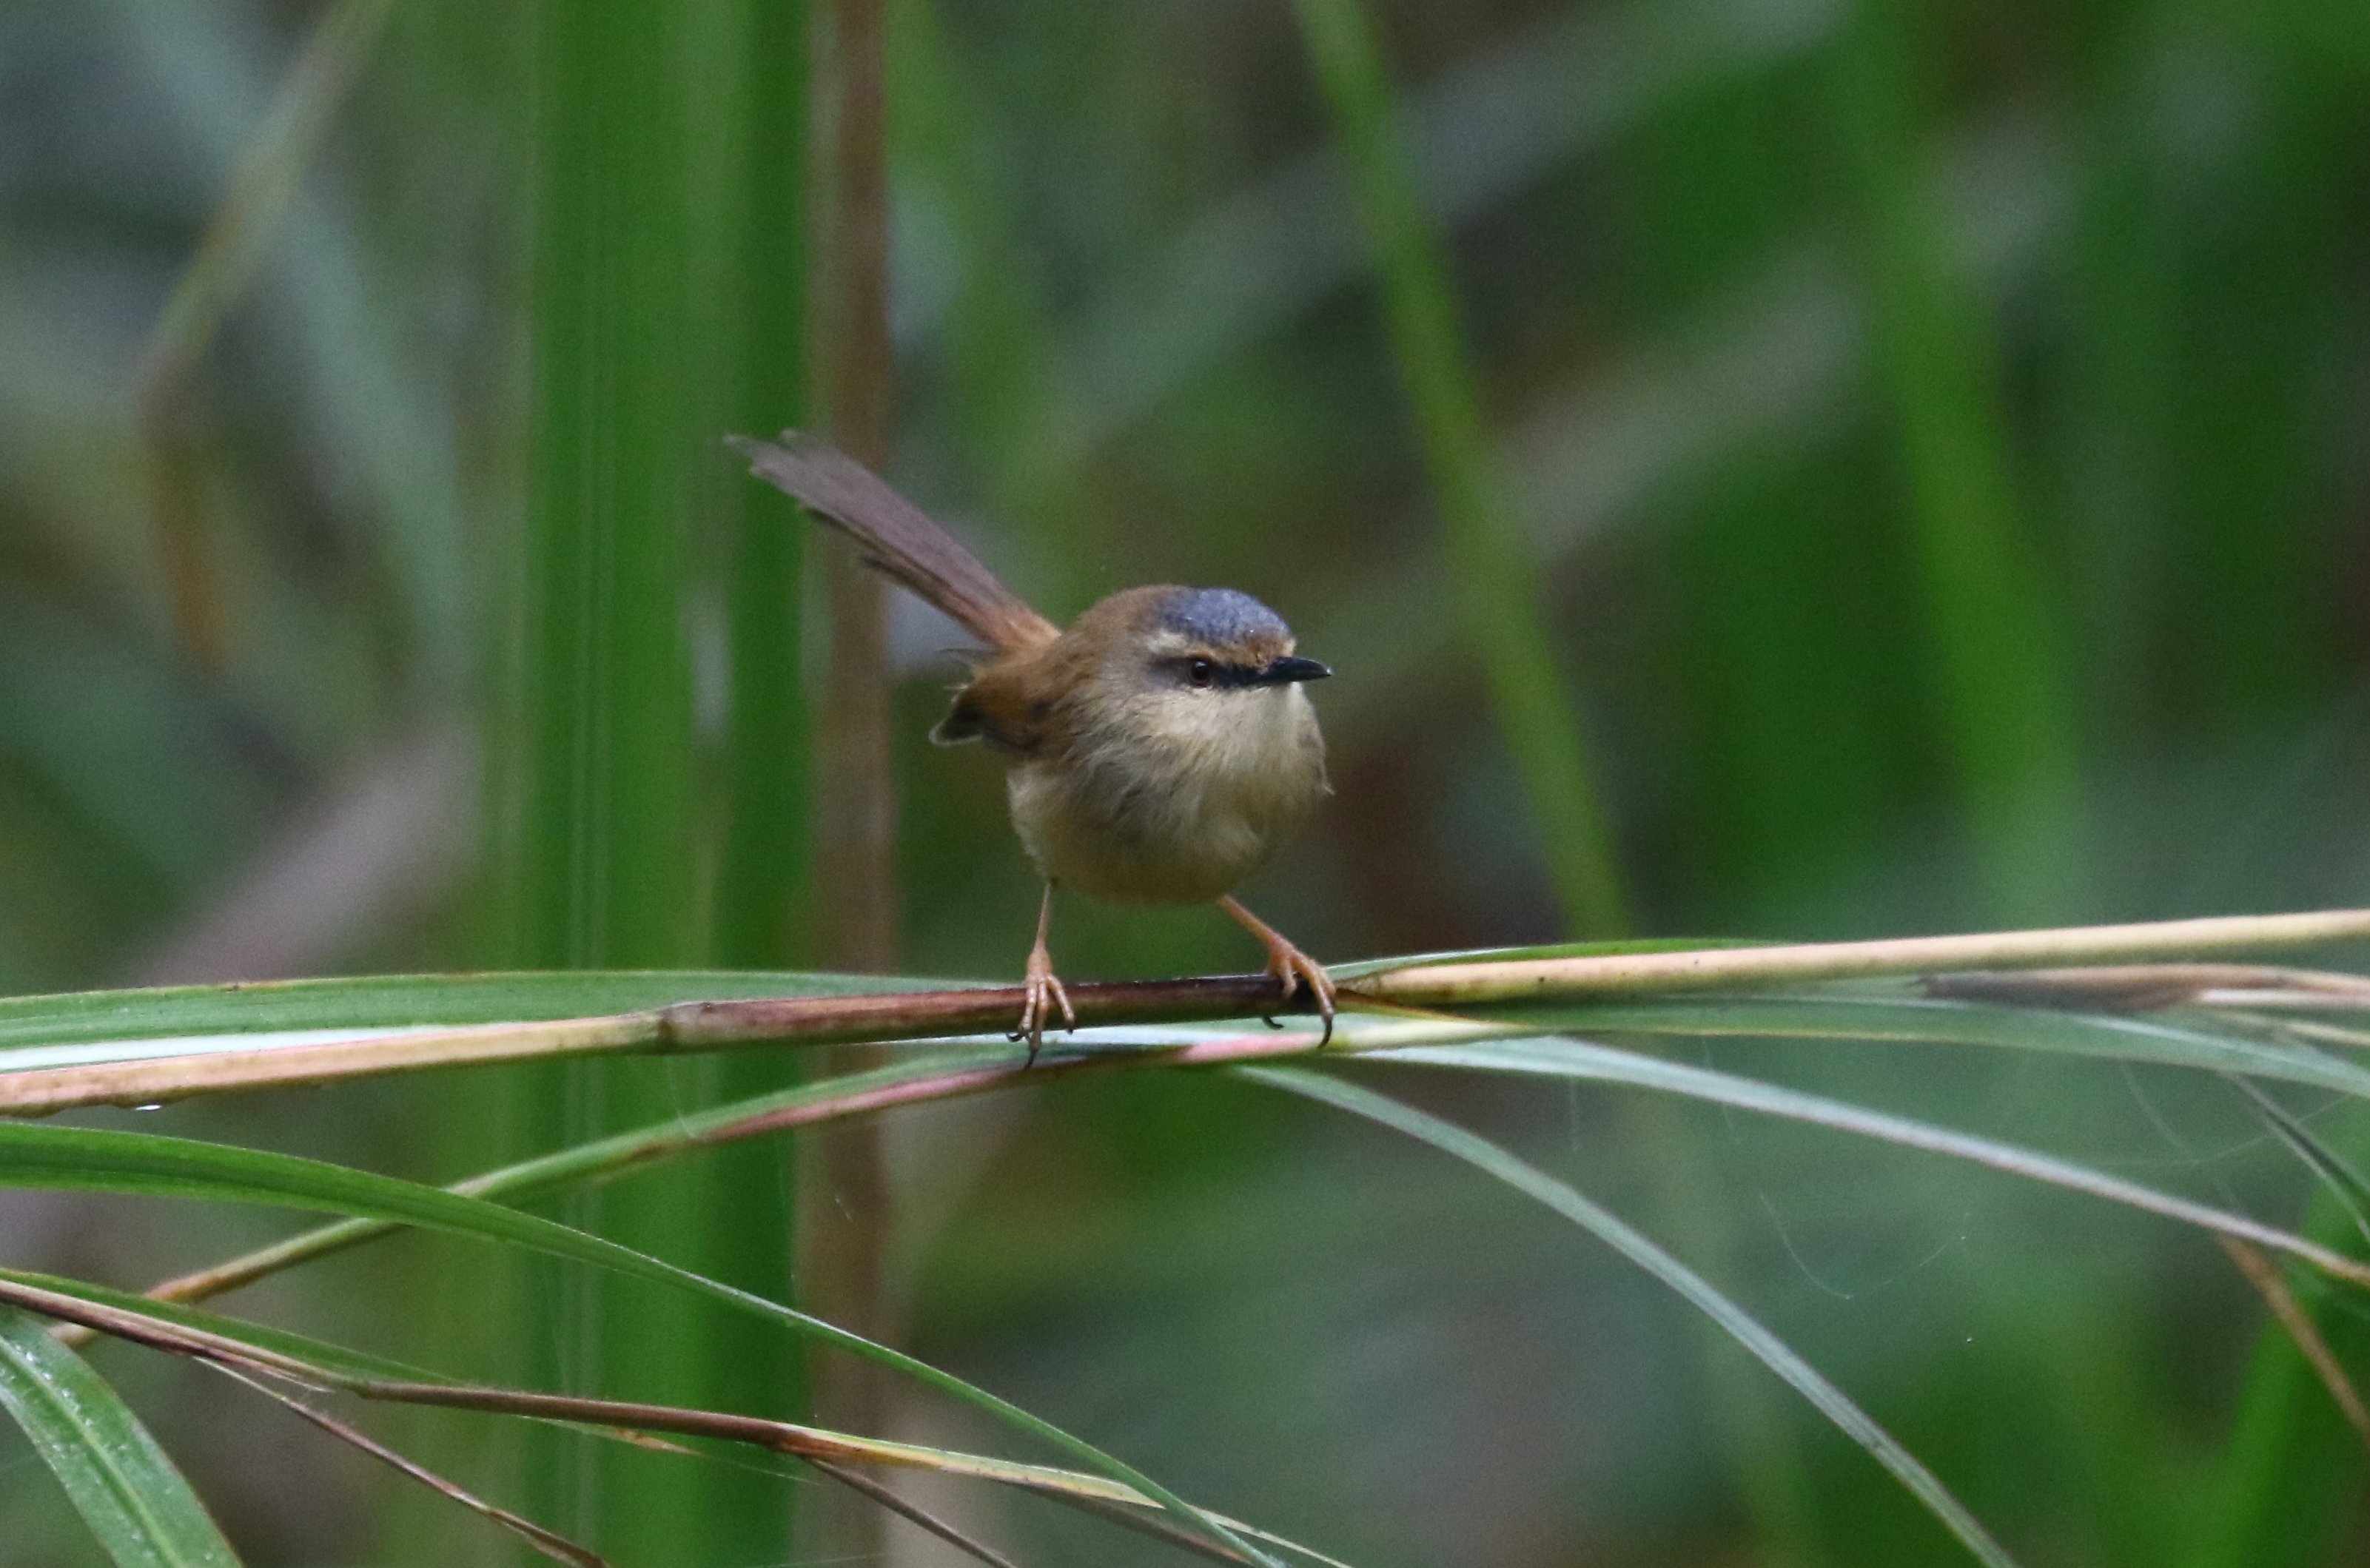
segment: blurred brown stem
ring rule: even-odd
[[[511,1511],[492,1504],[362,1432],[226,1361],[215,1361],[219,1368],[315,1426],[451,1501],[509,1530],[546,1558],[583,1568],[611,1568],[606,1560],[560,1535]]]
[[[889,232],[886,179],[885,18],[882,0],[834,0],[828,106],[832,116],[828,207],[823,218],[820,342],[823,348],[823,403],[832,434],[841,448],[876,471],[887,468],[891,455],[894,383],[888,319]],[[889,972],[897,958],[893,782],[887,720],[890,688],[882,585],[835,536],[825,557],[832,639],[820,747],[817,816],[821,944],[826,964],[849,972]]]
[[[812,1468],[889,1511],[894,1513],[991,1568],[1016,1568],[1009,1559],[968,1536],[951,1524],[912,1504],[888,1486],[827,1459],[809,1459],[806,1462]]]
[[[884,0],[834,0],[823,104],[832,122],[818,143],[830,149],[819,258],[823,403],[830,432],[844,451],[878,471],[891,459],[895,383],[888,311],[890,239],[887,181],[886,15]],[[815,798],[817,928],[824,965],[848,972],[888,973],[898,956],[894,781],[889,726],[891,691],[883,584],[836,537],[823,553],[830,631],[826,686],[820,716]],[[810,1309],[872,1340],[893,1343],[897,1335],[884,1296],[883,1266],[890,1210],[883,1148],[873,1124],[855,1121],[811,1140],[801,1194],[800,1287]],[[834,1359],[815,1368],[815,1407],[823,1424],[850,1430],[880,1431],[886,1394],[870,1366]],[[845,1511],[826,1526],[826,1554],[868,1557],[884,1549],[878,1513]],[[829,1069],[843,1073],[869,1066],[867,1053],[842,1047]]]
[[[2272,1313],[2322,1383],[2350,1426],[2370,1447],[2370,1411],[2310,1314],[2288,1287],[2277,1265],[2252,1242],[2222,1233],[2215,1238],[2239,1271],[2261,1294]]]

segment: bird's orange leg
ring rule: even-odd
[[[1041,1045],[1043,1030],[1054,1006],[1058,1006],[1069,1029],[1075,1031],[1077,1020],[1064,989],[1053,971],[1047,942],[1053,906],[1053,884],[1049,881],[1045,887],[1035,940],[1025,965],[1026,997],[1018,1025],[1011,1038],[1027,1040],[1030,1065]]]
[[[1217,900],[1219,907],[1261,943],[1268,954],[1267,972],[1279,979],[1287,1001],[1305,986],[1325,1025],[1321,1046],[1329,1042],[1334,1024],[1336,987],[1324,967],[1230,895]]]

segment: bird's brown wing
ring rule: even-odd
[[[1041,656],[1020,655],[1007,658],[984,670],[956,693],[949,715],[931,731],[931,738],[943,746],[978,738],[995,750],[1016,757],[1037,757],[1058,746],[1069,728],[1069,715],[1050,694],[1064,688],[1059,680],[1060,649]]]
[[[1060,630],[1019,599],[969,551],[877,475],[825,441],[795,430],[785,430],[776,442],[734,435],[727,440],[751,461],[753,473],[780,488],[858,543],[869,564],[945,612],[995,650],[1007,653],[1039,648],[1057,638]]]

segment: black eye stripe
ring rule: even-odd
[[[1201,656],[1184,656],[1157,660],[1155,667],[1166,671],[1180,683],[1202,689],[1218,689],[1248,687],[1260,683],[1261,667],[1225,662]],[[1206,678],[1199,674],[1196,666],[1207,668]]]

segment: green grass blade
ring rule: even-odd
[[[520,1162],[451,1184],[445,1190],[513,1204],[652,1168],[681,1155],[804,1125],[797,1113],[829,1109],[832,1116],[873,1114],[893,1102],[890,1092],[907,1085],[928,1089],[930,1098],[1018,1083],[1014,1048],[998,1040],[966,1046],[859,1074],[839,1077],[668,1117],[649,1126]],[[402,1227],[391,1220],[349,1219],[318,1228],[155,1288],[167,1299],[196,1300],[234,1290],[268,1276],[393,1232]],[[1333,1047],[1342,1050],[1502,1036],[1502,1030],[1456,1022],[1372,1022],[1352,1017],[1338,1028]],[[1157,1047],[1238,1037],[1239,1025],[1230,1028],[1179,1028],[1161,1032],[1156,1045],[1128,1045],[1072,1059],[1075,1065],[1154,1069],[1165,1059]],[[1050,1061],[1036,1070],[1040,1076],[1065,1070]]]
[[[974,1051],[934,1055],[861,1074],[827,1079],[779,1092],[730,1102],[700,1112],[675,1115],[642,1127],[508,1165],[449,1185],[446,1190],[512,1204],[644,1170],[685,1152],[719,1146],[718,1134],[738,1123],[774,1117],[823,1102],[929,1078],[961,1067],[1010,1059],[1009,1049],[986,1046]],[[397,1231],[403,1227],[385,1219],[347,1219],[304,1232],[204,1272],[202,1288],[171,1294],[178,1299],[202,1299]]]
[[[2310,1047],[2235,1034],[2215,1034],[2156,1018],[1899,998],[1747,996],[1685,998],[1639,1004],[1472,1009],[1472,1015],[1575,1032],[1815,1038],[1984,1046],[2127,1061],[2142,1061],[2300,1083],[2358,1097],[2370,1093],[2370,1070]]]
[[[697,964],[711,954],[719,891],[707,874],[715,784],[731,795],[780,784],[751,775],[742,742],[778,747],[794,625],[751,647],[747,598],[787,588],[793,523],[739,481],[719,441],[767,381],[776,398],[802,377],[791,303],[753,290],[799,290],[799,276],[744,277],[796,253],[800,79],[777,80],[774,49],[800,33],[800,7],[744,0],[630,0],[598,6],[541,0],[524,8],[533,29],[532,258],[526,502],[508,665],[494,713],[489,810],[501,854],[488,883],[508,896],[506,965],[583,967]],[[587,1278],[563,1293],[520,1288],[519,1344],[567,1386],[603,1386],[632,1367],[701,1386],[723,1387],[737,1374],[787,1384],[789,1369],[750,1367],[720,1322],[678,1298],[627,1293]],[[541,1510],[573,1518],[620,1559],[778,1557],[789,1544],[783,1530],[740,1531],[714,1476],[616,1465],[612,1453],[538,1448],[528,1462]],[[777,1291],[787,1282],[785,1226],[732,1209],[711,1168],[586,1201],[577,1223],[720,1269],[754,1264],[746,1243],[763,1230],[775,1256],[743,1278]],[[572,1066],[519,1077],[505,1134],[516,1149],[578,1141],[662,1113],[671,1097],[666,1075]],[[715,778],[693,695],[694,606],[716,604],[711,559],[767,510],[781,534],[734,561],[755,579],[724,595],[731,656],[730,716],[726,780]],[[741,858],[722,892],[735,924],[751,920],[748,856],[781,847],[753,845],[746,813],[726,825]],[[778,799],[755,822],[799,829]],[[753,144],[788,121],[790,146]],[[794,601],[777,601],[776,619],[792,622]]]
[[[1696,996],[1559,1010],[1513,1008],[1496,1015],[1557,1022],[1592,1035],[1609,1030],[1699,1038],[1717,1035],[1967,1045],[2056,1052],[2124,1061],[2149,1060],[2209,1070],[2255,1072],[2360,1094],[2370,1075],[2340,1058],[2192,1029],[2165,1020],[1981,1006],[1908,996]],[[1828,1555],[1804,1539],[1800,1521],[1813,1515],[1815,1489],[1781,1490],[1786,1471],[1803,1468],[1760,1440],[1756,1430],[1772,1423],[1754,1407],[1750,1384],[1714,1409],[1726,1416],[1732,1448],[1749,1459],[1737,1468],[1751,1499],[1764,1555],[1806,1565]],[[1647,1096],[1621,1096],[1616,1106],[1617,1122],[1649,1178],[1664,1175],[1675,1162],[1667,1151],[1674,1140],[1699,1135],[1694,1122],[1676,1116],[1639,1125]],[[1658,1232],[1717,1270],[1722,1254],[1702,1240],[1721,1223],[1717,1207],[1673,1204],[1644,1213]],[[1720,1391],[1719,1368],[1737,1369],[1733,1357],[1722,1356],[1707,1366],[1708,1386]],[[2077,1444],[2092,1441],[2095,1429],[2077,1425],[2069,1434]],[[2098,1430],[2095,1440],[2111,1445],[2114,1438]],[[2029,1167],[2027,1176],[2051,1177]]]
[[[1523,780],[1559,899],[1581,933],[1609,937],[1627,930],[1628,916],[1610,831],[1570,694],[1559,670],[1512,503],[1492,467],[1478,396],[1440,235],[1427,212],[1396,125],[1390,92],[1360,0],[1298,0],[1296,10],[1383,285],[1383,306],[1400,380],[1409,399],[1444,523],[1467,634],[1480,652],[1497,715]]]
[[[17,1420],[94,1534],[121,1568],[236,1568],[237,1558],[178,1470],[107,1382],[75,1354],[55,1342],[41,1319],[0,1308],[0,1403]]]
[[[1962,1159],[2232,1234],[2295,1254],[2302,1244],[2295,1235],[2025,1149],[1778,1086],[1631,1051],[1570,1040],[1459,1041],[1393,1045],[1386,1042],[1424,1024],[1365,1025],[1347,1030],[1343,1046],[1397,1061],[1498,1071],[1518,1071],[1650,1088],[1806,1122]],[[717,1107],[546,1155],[471,1178],[454,1190],[515,1201],[634,1171],[704,1146],[734,1124],[997,1061],[1008,1053],[985,1045]],[[349,1220],[310,1231],[217,1269],[212,1294],[385,1233],[395,1227],[388,1220]],[[2335,1253],[2320,1249],[2307,1255],[2323,1266],[2348,1267]],[[1179,1029],[1179,1041],[1214,1031]]]
[[[1799,1392],[1894,1476],[1981,1562],[1992,1568],[2014,1568],[2014,1561],[1927,1469],[1849,1398],[1756,1320],[1667,1252],[1573,1188],[1478,1135],[1390,1098],[1323,1074],[1294,1069],[1240,1067],[1236,1074],[1316,1100],[1392,1127],[1478,1168],[1582,1226],[1689,1301]]]
[[[711,512],[724,519],[729,688],[721,788],[724,830],[715,874],[715,956],[723,963],[755,967],[788,962],[802,950],[808,905],[810,720],[801,676],[801,583],[810,526],[787,496],[748,481],[718,445],[708,445]],[[723,252],[709,327],[725,365],[717,429],[768,432],[806,423],[806,255],[807,6],[764,0],[735,0],[721,9],[730,89],[703,125],[713,155],[695,158],[733,187],[718,194],[719,210],[738,231],[716,236]]]
[[[878,1363],[1007,1423],[1153,1496],[1190,1525],[1260,1561],[1267,1560],[1147,1477],[1018,1406],[913,1357],[787,1307],[583,1231],[478,1199],[323,1162],[171,1138],[95,1129],[0,1124],[0,1185],[213,1199],[300,1208],[397,1221],[512,1244],[707,1298]]]
[[[2259,1086],[2242,1077],[2231,1076],[2227,1081],[2247,1100],[2272,1135],[2313,1173],[2329,1198],[2339,1206],[2353,1223],[2357,1235],[2370,1243],[2370,1184],[2350,1160],[2318,1136],[2307,1124]]]
[[[930,983],[889,978],[751,970],[627,969],[381,976],[60,993],[0,999],[0,1053],[14,1047],[258,1032],[452,1025],[567,1019],[642,1010],[685,1001],[830,995],[925,988]],[[17,1063],[0,1054],[0,1067]]]
[[[708,30],[668,6],[544,4],[535,6],[535,204],[530,469],[508,722],[497,727],[496,788],[515,790],[493,819],[512,824],[506,876],[515,961],[533,966],[670,964],[696,956],[696,736],[685,615],[695,501],[715,467],[714,431],[699,429],[708,346],[695,286],[716,217],[707,184],[694,177],[690,71],[715,65],[698,57]]]
[[[2202,1205],[2029,1149],[1746,1078],[1577,1040],[1556,1038],[1467,1045],[1419,1047],[1378,1054],[1376,1059],[1477,1070],[1534,1074],[1652,1089],[1814,1125],[1971,1162],[2255,1242],[2305,1259],[2335,1275],[2370,1287],[2370,1268],[2317,1242],[2235,1213]]]

